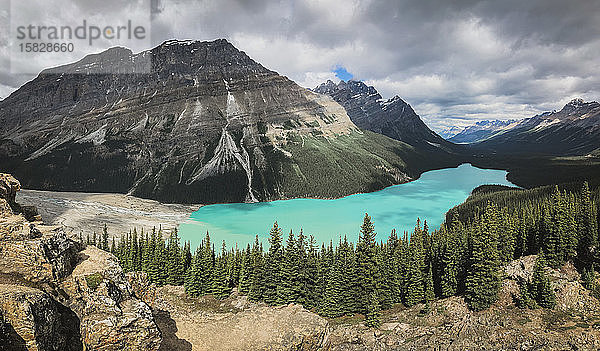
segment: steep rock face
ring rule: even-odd
[[[20,189],[20,184],[17,179],[12,176],[8,174],[0,174],[0,215],[7,215],[11,213],[16,205],[15,198],[17,193]]]
[[[132,295],[132,289],[115,257],[94,247],[89,247],[82,251],[82,245],[68,238],[62,228],[45,226],[38,222],[29,222],[22,214],[12,210],[0,215],[0,323],[0,350],[79,350],[83,349],[98,350],[121,350],[125,349],[158,350],[161,337],[149,307]],[[0,200],[9,203],[19,187],[19,182],[7,174],[0,174],[0,189],[13,189],[2,194]]]
[[[11,189],[0,193],[0,208],[2,203],[11,204],[8,211],[0,214],[0,280],[20,283],[25,285],[50,289],[54,288],[57,281],[67,276],[71,271],[77,260],[76,255],[80,248],[79,244],[67,238],[65,232],[59,227],[49,227],[30,222],[21,214],[16,212],[11,208],[20,209],[19,205],[14,202],[15,194],[20,188],[19,182],[11,176],[6,174],[0,174],[0,189]]]
[[[581,99],[574,99],[563,107],[560,111],[547,112],[524,120],[505,132],[499,134],[473,145],[474,149],[479,150],[483,149],[501,153],[521,154],[526,153],[536,153],[550,155],[586,155],[594,151],[600,144],[600,102],[585,102]]]
[[[362,171],[355,166],[342,169],[359,182],[351,185],[338,181],[335,195],[339,196],[398,183],[398,174],[403,173],[402,179],[418,175],[420,170],[412,169],[403,161],[405,156],[416,163],[427,159],[405,144],[388,140],[383,150],[378,149],[381,142],[368,133],[362,133],[351,121],[343,108],[328,97],[311,92],[257,63],[223,39],[211,42],[169,41],[151,50],[136,54],[124,48],[114,48],[60,68],[46,70],[0,103],[0,163],[23,181],[25,187],[46,190],[91,191],[128,193],[165,202],[203,203],[252,201],[294,197],[299,187],[312,189],[309,196],[324,197],[331,186],[304,175],[314,170],[307,158],[321,159],[336,173],[337,159],[345,159],[348,152],[360,162]],[[139,73],[139,66],[148,60],[152,62],[150,72]],[[113,68],[114,74],[96,74],[97,68],[109,66]],[[328,147],[333,139],[345,144],[344,149]],[[303,146],[311,141],[320,145],[309,151]],[[323,170],[316,178],[326,178]]]
[[[397,96],[385,101],[373,86],[367,86],[364,82],[351,80],[347,82],[341,81],[337,84],[329,80],[312,90],[316,92],[328,95],[345,108],[350,118],[358,127],[385,135],[391,138],[402,141],[408,144],[432,150],[436,148],[450,148],[453,146],[428,128],[411,106]]]

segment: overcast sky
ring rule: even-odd
[[[328,79],[338,80],[335,71],[346,71],[356,79],[372,85],[386,98],[398,95],[411,104],[429,125],[437,130],[450,125],[465,125],[481,119],[504,119],[528,117],[543,111],[558,109],[575,97],[598,101],[600,94],[600,0],[527,0],[449,1],[350,0],[298,1],[221,0],[203,1],[181,0],[151,0],[160,2],[151,27],[151,46],[170,38],[206,40],[225,38],[266,67],[287,76],[303,86],[311,88]],[[72,18],[89,16],[88,11],[109,16],[119,7],[118,0],[79,1],[73,0],[46,0],[69,7]],[[12,74],[6,67],[7,52],[0,52],[0,98],[3,98],[33,76]],[[6,33],[8,14],[2,11],[0,32]],[[6,38],[0,38],[0,50],[6,43]],[[9,0],[0,0],[6,9]]]

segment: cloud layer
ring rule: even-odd
[[[503,119],[527,117],[543,111],[557,109],[575,96],[596,101],[600,96],[600,2],[585,0],[486,0],[436,1],[360,0],[272,0],[213,0],[207,1],[159,0],[160,13],[155,14],[152,26],[152,41],[154,45],[170,38],[208,40],[223,37],[267,67],[289,77],[305,87],[313,87],[327,79],[336,79],[333,70],[343,67],[355,77],[375,86],[386,98],[397,94],[410,103],[429,125],[437,129],[450,125],[465,125],[481,119]],[[0,70],[0,97],[5,96],[29,77],[16,77]],[[86,6],[101,13],[105,2],[98,1]],[[89,8],[76,7],[82,16]]]

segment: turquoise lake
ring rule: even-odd
[[[414,228],[417,219],[426,220],[430,229],[438,228],[443,221],[446,212],[451,208],[463,202],[475,187],[485,184],[513,185],[506,180],[507,171],[480,169],[466,163],[458,167],[426,172],[417,180],[408,183],[392,186],[376,192],[352,195],[343,198],[331,200],[311,199],[298,199],[256,203],[219,204],[204,206],[192,214],[188,220],[179,226],[179,231],[182,241],[190,241],[193,250],[197,247],[208,231],[217,249],[224,239],[229,249],[236,243],[241,248],[252,242],[257,234],[265,247],[269,246],[267,240],[269,231],[276,220],[283,230],[284,240],[291,229],[297,235],[302,227],[305,236],[313,234],[318,244],[332,240],[336,243],[346,234],[350,241],[356,242],[365,212],[369,214],[374,222],[378,240],[386,240],[393,228],[399,233],[410,231]]]

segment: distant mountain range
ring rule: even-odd
[[[474,123],[474,125],[465,127],[458,132],[452,135],[449,133],[444,133],[448,135],[447,140],[456,143],[473,143],[482,141],[492,136],[509,129],[517,125],[520,120],[507,120],[503,121],[497,120],[485,120]]]
[[[585,155],[597,151],[600,144],[600,102],[585,102],[581,99],[575,99],[568,103],[559,111],[548,112],[513,123],[503,130],[473,145],[474,149],[491,151],[495,153],[528,154],[536,154],[566,156],[575,155]],[[455,136],[452,140],[456,140]]]
[[[453,126],[445,128],[438,133],[441,137],[447,140],[458,134],[466,128],[463,127]]]
[[[368,86],[362,81],[351,80],[347,82],[342,80],[337,84],[329,80],[313,89],[313,91],[330,96],[345,108],[350,118],[359,128],[372,131],[406,143],[415,146],[433,151],[440,148],[449,151],[453,150],[453,145],[434,132],[423,122],[410,105],[397,96],[385,101],[373,86]]]
[[[337,197],[353,193],[372,191],[418,177],[422,171],[456,165],[460,161],[444,149],[448,143],[427,128],[410,107],[399,98],[379,103],[376,92],[370,97],[369,88],[353,82],[341,91],[357,89],[362,91],[342,107],[331,97],[302,88],[292,81],[264,67],[223,39],[209,42],[187,41],[168,41],[150,50],[137,54],[123,48],[113,48],[59,68],[45,70],[0,103],[0,163],[2,171],[14,173],[26,188],[65,191],[120,192],[167,202],[190,202],[203,203],[257,201],[298,197]],[[132,75],[140,60],[152,59],[151,73]],[[105,74],[106,66],[120,74]],[[374,130],[398,140],[368,131]]]
[[[471,126],[462,128],[456,127],[447,128],[440,133],[450,142],[458,144],[470,144],[471,149],[496,153],[531,154],[539,154],[563,156],[592,154],[597,155],[600,143],[600,104],[596,102],[585,102],[581,99],[574,99],[568,103],[559,111],[545,112],[536,116],[519,120],[490,120],[480,121]]]

